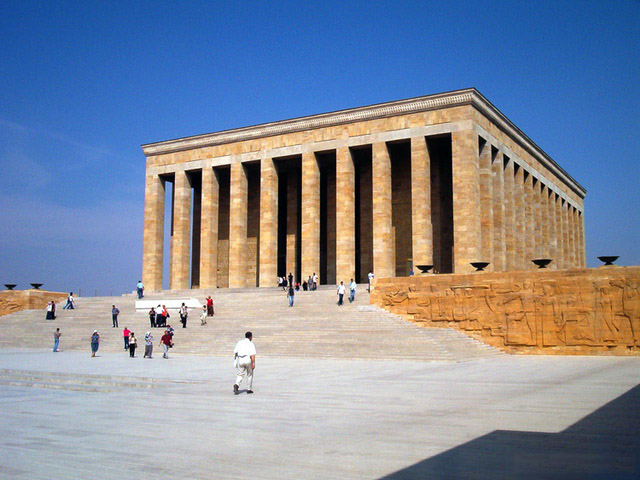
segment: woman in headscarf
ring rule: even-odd
[[[152,358],[153,344],[153,337],[151,333],[152,332],[146,332],[144,339],[145,341],[145,351],[143,359],[144,358]]]
[[[91,345],[92,357],[95,357],[99,347],[99,335],[97,330],[94,330],[94,331],[91,337]]]

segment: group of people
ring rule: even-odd
[[[151,328],[158,328],[167,326],[167,319],[171,317],[165,305],[158,305],[156,308],[152,307],[148,313]]]
[[[317,290],[318,282],[318,277],[315,272],[300,284],[300,282],[294,282],[294,275],[290,272],[288,276],[278,277],[277,283],[279,287],[283,288],[284,291],[286,291],[290,288],[294,288],[298,292],[301,287],[303,291],[310,291]]]
[[[124,347],[125,351],[128,350],[131,358],[135,357],[135,353],[138,343],[137,339],[134,332],[125,327],[123,331]],[[173,340],[174,330],[169,324],[160,340],[160,343],[163,347],[163,358],[169,358],[168,354],[169,348],[173,348]],[[144,338],[145,346],[145,350],[143,358],[152,358],[154,337],[151,332],[147,331]],[[100,335],[95,329],[90,339],[91,355],[94,358],[99,348],[100,340]],[[59,327],[54,333],[54,346],[53,351],[58,353],[61,334]]]
[[[346,292],[346,287],[343,281],[341,281],[337,288],[338,302],[338,306],[342,306],[344,302],[344,296]],[[355,299],[356,290],[357,286],[353,278],[352,277],[349,286],[349,302],[352,303]]]

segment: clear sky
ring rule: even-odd
[[[640,1],[445,2],[403,1],[180,2],[4,1],[0,21],[0,283],[18,283],[21,289],[38,280],[51,290],[81,290],[83,295],[118,293],[132,290],[141,274],[145,159],[140,144],[469,87],[476,88],[587,189],[586,212],[588,266],[598,265],[597,255],[617,254],[622,265],[640,265],[638,180],[640,176]]]

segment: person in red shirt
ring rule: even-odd
[[[163,354],[163,358],[169,358],[168,356],[169,348],[173,345],[172,338],[168,330],[166,330],[160,340],[160,342],[162,345],[164,350]]]
[[[127,350],[129,349],[129,343],[130,331],[126,325],[123,331],[124,345],[124,349]]]
[[[210,297],[212,296],[208,296],[206,300],[207,310],[207,316],[213,317],[214,315],[214,303],[212,298]]]

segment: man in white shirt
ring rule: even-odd
[[[355,299],[356,287],[356,284],[353,278],[352,278],[349,286],[350,294],[349,300],[351,304]]]
[[[234,349],[234,364],[237,369],[237,376],[236,381],[233,387],[234,394],[239,394],[239,387],[246,374],[248,385],[247,394],[253,394],[252,386],[253,376],[253,371],[255,368],[255,361],[256,351],[255,346],[252,341],[252,332],[245,332],[245,339],[238,341]]]
[[[337,292],[339,298],[338,303],[339,307],[343,305],[343,299],[346,289],[345,285],[343,283],[341,280],[340,285],[338,285]]]
[[[369,294],[371,291],[371,285],[373,281],[374,277],[374,275],[372,271],[371,270],[368,274],[368,288]]]

